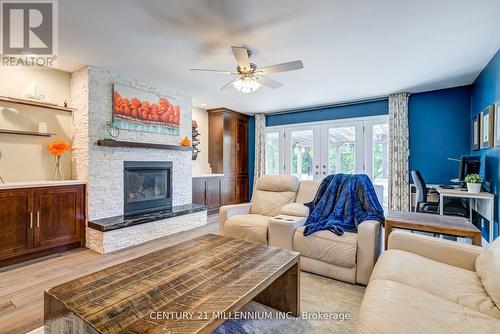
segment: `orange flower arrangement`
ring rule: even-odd
[[[63,180],[64,178],[60,166],[61,157],[66,151],[70,149],[71,146],[67,143],[62,140],[55,140],[47,146],[47,149],[54,158],[55,165],[53,166],[55,167],[54,172],[54,180]]]
[[[69,150],[71,146],[67,143],[62,140],[55,140],[47,146],[47,148],[51,155],[55,157],[59,157],[64,154],[67,150]]]

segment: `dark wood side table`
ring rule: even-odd
[[[465,218],[452,216],[447,216],[432,214],[397,211],[390,211],[386,217],[385,222],[385,248],[387,250],[388,238],[393,228],[397,228],[411,230],[450,235],[460,237],[468,237],[472,239],[472,245],[481,246],[482,242],[481,231]]]

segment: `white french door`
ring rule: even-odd
[[[361,173],[367,174],[375,184],[380,184],[387,190],[388,164],[388,116],[378,116],[359,119],[306,123],[302,125],[266,127],[266,174],[288,174],[295,175],[302,180],[319,180],[330,174],[344,173],[348,174]],[[385,196],[388,191],[384,191]]]

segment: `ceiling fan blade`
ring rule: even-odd
[[[304,67],[302,61],[298,60],[296,61],[295,61],[284,63],[256,69],[255,73],[259,73],[264,74],[281,72],[290,71],[296,70],[305,68]]]
[[[222,74],[237,75],[238,73],[230,71],[224,70],[205,69],[201,69],[196,68],[192,69],[189,70],[193,71],[204,72],[217,73]]]
[[[262,76],[258,76],[256,81],[262,85],[275,89],[281,87],[282,85],[281,83],[276,81]]]
[[[250,68],[250,62],[247,48],[241,47],[232,46],[232,51],[236,59],[237,63],[243,71],[251,69]]]
[[[234,82],[240,79],[239,78],[239,77],[235,79],[230,81],[230,82],[225,85],[219,90],[223,91],[221,90],[227,90],[231,88],[232,87],[234,86],[232,85],[233,83]]]

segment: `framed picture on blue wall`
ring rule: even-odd
[[[481,148],[489,148],[494,146],[494,109],[493,104],[487,107],[480,113],[481,117],[481,139],[480,144],[481,142]]]
[[[497,101],[495,104],[495,117],[494,122],[495,126],[494,133],[494,145],[496,146],[500,146],[500,101]]]
[[[479,115],[474,116],[472,120],[472,149],[475,150],[479,150],[480,148],[480,142],[481,138],[480,137],[480,122],[481,114],[477,114]]]

